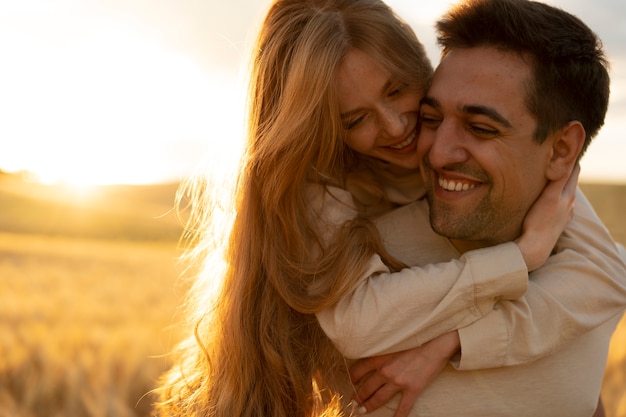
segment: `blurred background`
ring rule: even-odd
[[[232,0],[227,2],[199,0],[0,0],[0,118],[0,169],[8,172],[29,171],[45,183],[148,183],[176,180],[191,173],[207,154],[228,154],[241,140],[246,59],[257,28],[270,0]],[[621,160],[626,151],[626,104],[626,3],[620,0],[547,0],[551,4],[561,6],[585,20],[602,38],[612,65],[612,98],[606,125],[583,160],[582,179],[588,181],[626,182],[626,165]],[[433,24],[451,2],[418,2],[411,0],[388,0],[389,4],[410,23],[427,48],[433,63],[437,64],[439,52],[434,39]]]
[[[170,365],[168,354],[187,328],[180,321],[184,293],[187,288],[179,241],[186,212],[176,212],[173,202],[180,180],[199,171],[228,169],[242,142],[246,66],[250,45],[270,0],[0,0],[0,417],[101,416],[149,416],[158,376]],[[602,38],[612,65],[612,96],[607,122],[584,158],[581,186],[616,240],[626,244],[626,224],[622,218],[626,200],[626,117],[626,4],[621,0],[549,0],[584,19]],[[626,319],[622,321],[613,339],[602,392],[609,417],[626,417]],[[439,61],[432,25],[451,2],[420,2],[413,0],[387,0],[414,28],[435,64]]]

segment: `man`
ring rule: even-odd
[[[443,261],[470,250],[513,240],[520,234],[524,217],[547,183],[570,175],[579,158],[602,125],[608,102],[609,77],[597,37],[581,22],[565,12],[543,4],[519,0],[468,1],[452,11],[436,25],[444,55],[421,107],[422,126],[418,146],[430,212],[430,223],[435,231],[450,241],[434,234],[416,236],[413,242],[407,241],[405,229],[426,230],[428,211],[424,201],[404,207],[380,219],[377,224],[391,253],[409,265]],[[549,354],[533,355],[532,348],[547,343],[534,329],[527,329],[527,345],[519,353],[528,352],[527,362],[521,359],[513,366],[505,361],[498,368],[482,369],[496,348],[489,342],[483,346],[486,358],[464,359],[467,344],[473,352],[481,342],[475,335],[483,331],[486,341],[498,340],[498,332],[513,330],[500,328],[488,316],[458,331],[462,348],[459,370],[448,367],[419,395],[410,416],[590,416],[596,411],[610,337],[623,311],[623,304],[613,317]],[[543,299],[541,306],[519,303],[519,315],[528,315],[540,311],[539,321],[548,327],[559,314],[559,307]],[[549,291],[585,293],[586,288],[569,288],[566,279],[558,278]],[[359,363],[361,375],[381,367],[376,357]],[[393,415],[398,404],[396,399],[389,406],[375,410],[370,415]],[[605,299],[588,299],[588,312],[590,319]],[[557,327],[552,330],[557,335],[568,330]]]

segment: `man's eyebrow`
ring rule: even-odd
[[[477,115],[483,115],[508,128],[512,128],[511,123],[502,115],[494,109],[486,106],[478,105],[466,105],[462,107],[462,111],[465,113]]]
[[[461,107],[461,111],[464,113],[476,115],[483,115],[508,128],[512,128],[512,124],[502,115],[497,111],[490,107],[479,105],[466,105]],[[436,109],[440,109],[441,105],[439,101],[433,97],[429,96],[426,96],[421,99],[420,105],[427,105],[432,107]]]

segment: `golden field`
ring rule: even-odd
[[[154,397],[149,392],[154,388],[156,379],[168,365],[165,356],[177,338],[175,328],[177,306],[181,303],[183,291],[178,283],[177,242],[182,229],[171,211],[176,185],[141,187],[105,187],[95,190],[86,190],[31,184],[0,176],[0,417],[107,416],[149,416]]]
[[[0,417],[44,417],[65,416],[78,417],[149,416],[156,379],[168,365],[167,354],[177,339],[178,308],[184,294],[184,285],[178,278],[181,268],[177,261],[178,252],[177,241],[182,229],[172,210],[176,185],[129,187],[104,187],[92,190],[79,190],[26,183],[7,176],[0,177]],[[612,343],[603,392],[608,417],[626,417],[626,320],[622,320]],[[583,184],[583,188],[617,240],[626,242],[626,227],[618,213],[626,203],[626,187]]]

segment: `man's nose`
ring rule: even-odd
[[[447,122],[444,120],[434,133],[433,141],[428,153],[428,159],[433,167],[441,168],[453,164],[466,162],[470,157],[465,141],[463,128],[452,122]]]

